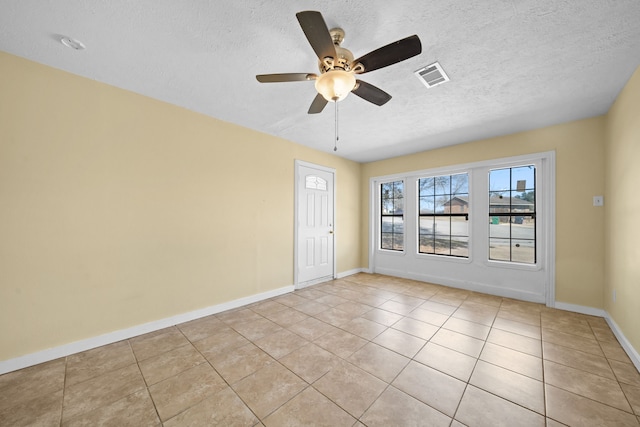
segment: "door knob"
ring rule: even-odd
[[[329,234],[333,234],[333,230],[331,230],[330,229]]]

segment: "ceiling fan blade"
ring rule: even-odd
[[[352,94],[353,93],[361,98],[374,104],[379,106],[383,105],[390,100],[392,96],[377,87],[366,82],[360,80],[356,80],[357,84],[355,89],[352,90]]]
[[[417,55],[422,52],[422,48],[420,40],[416,34],[384,46],[369,53],[353,61],[353,64],[361,63],[364,68],[364,73],[378,69],[400,62]]]
[[[336,50],[331,36],[321,13],[316,11],[304,11],[296,13],[296,16],[311,46],[314,50],[316,54],[321,61],[327,57],[336,58]]]
[[[313,80],[318,76],[314,74],[304,73],[281,73],[279,74],[270,74],[256,75],[257,80],[262,83],[284,82],[303,81]]]
[[[308,114],[316,114],[322,112],[328,102],[322,95],[318,93],[314,99],[308,111]]]

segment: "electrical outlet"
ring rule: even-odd
[[[603,206],[603,196],[594,196],[593,199],[593,206]]]

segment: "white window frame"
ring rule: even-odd
[[[542,189],[543,183],[548,180],[540,175],[543,169],[543,159],[533,159],[533,160],[521,162],[517,161],[513,162],[504,162],[494,167],[490,167],[486,175],[487,182],[489,182],[489,172],[496,169],[511,168],[527,165],[534,165],[536,169],[535,180],[536,202],[536,233],[535,237],[536,241],[536,263],[523,263],[512,261],[492,260],[487,257],[484,261],[487,266],[491,268],[506,268],[520,270],[536,271],[541,269],[547,264],[548,260],[545,260],[544,252],[540,251],[540,244],[547,240],[548,236],[543,231],[544,227],[539,224],[539,218],[547,218],[549,213],[542,208],[549,203],[548,196],[550,189],[546,188]],[[489,191],[484,195],[487,202],[487,207],[485,211],[485,217],[489,218],[489,207],[488,203],[489,199]],[[488,249],[489,241],[489,227],[487,224],[487,237],[486,244]],[[544,253],[542,257],[537,256],[540,252]],[[544,246],[545,252],[548,246]],[[541,193],[541,197],[537,196]],[[553,199],[555,201],[555,193]],[[540,216],[537,212],[541,212]]]
[[[407,182],[403,177],[398,179],[389,179],[378,182],[376,188],[377,194],[376,196],[377,204],[376,208],[377,212],[376,216],[378,220],[376,231],[378,233],[376,237],[378,244],[376,249],[392,255],[394,254],[403,255],[407,253],[407,249],[406,238],[407,234],[406,221],[406,208],[407,194],[406,190]],[[382,248],[380,240],[382,231],[381,228],[381,220],[382,216],[381,207],[381,188],[383,184],[391,183],[401,181],[403,184],[403,197],[404,201],[403,210],[403,249],[401,250]]]
[[[429,259],[438,258],[439,261],[460,264],[474,263],[490,270],[502,268],[526,271],[544,270],[544,295],[536,294],[535,301],[542,302],[541,297],[549,307],[555,306],[555,151],[537,153],[494,159],[417,171],[411,171],[370,178],[369,217],[369,272],[375,272],[377,267],[376,260],[378,256],[388,256],[388,253],[381,254],[376,247],[379,230],[379,202],[376,191],[380,183],[401,180],[405,181],[404,231],[405,229],[404,252],[394,251],[396,256],[417,259]],[[536,241],[538,253],[535,265],[498,261],[488,259],[488,197],[483,188],[474,186],[484,176],[487,182],[484,186],[488,188],[488,170],[493,169],[518,166],[533,163],[536,167],[536,208],[537,214]],[[418,179],[431,176],[453,175],[459,173],[469,173],[470,216],[469,233],[469,258],[462,258],[418,253],[418,230],[416,225],[418,216]],[[406,267],[396,272],[404,277],[420,279],[414,271]],[[478,221],[475,228],[471,219],[478,216],[484,217],[486,225],[482,231]],[[486,259],[479,259],[477,255],[480,250],[475,245],[486,245]],[[465,283],[461,280],[441,284],[465,288]],[[412,224],[408,213],[416,213]],[[408,232],[415,234],[410,240]],[[408,204],[412,200],[413,206]]]
[[[466,170],[454,173],[438,174],[431,174],[419,177],[415,179],[415,192],[414,197],[416,201],[416,209],[415,211],[417,226],[415,230],[416,236],[416,249],[415,247],[416,256],[425,256],[452,259],[465,262],[470,260],[472,252],[471,250],[472,230],[472,222],[468,220],[468,245],[467,247],[468,255],[464,257],[445,254],[420,253],[420,234],[419,230],[420,224],[420,210],[419,181],[422,179],[432,178],[444,176],[451,176],[463,174],[466,174],[468,179],[467,185],[467,189],[469,197],[469,206],[471,206],[471,186],[472,170]],[[471,211],[468,214],[469,219],[471,216]]]

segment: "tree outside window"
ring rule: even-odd
[[[396,181],[381,184],[380,188],[381,218],[380,248],[388,250],[404,251],[404,181]]]

